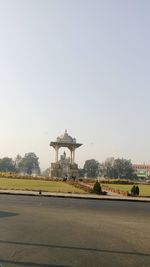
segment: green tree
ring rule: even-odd
[[[89,159],[91,160],[86,160],[84,165],[84,169],[85,173],[87,176],[87,177],[91,177],[96,178],[98,176],[99,172],[99,162],[94,159]]]
[[[114,160],[115,160],[112,156],[111,158],[107,158],[103,164],[103,175],[106,177],[110,178],[114,178]]]
[[[18,165],[19,169],[19,171],[30,175],[34,173],[35,174],[40,174],[40,169],[39,165],[38,158],[35,153],[31,152],[30,153],[26,153],[25,155],[19,163]]]
[[[13,158],[5,157],[1,159],[0,160],[0,171],[7,172],[15,172],[16,171],[15,166],[15,164],[12,159]]]
[[[120,158],[116,159],[115,158],[114,165],[114,177],[117,178],[132,178],[133,176],[134,171],[130,160],[122,159],[118,159]]]

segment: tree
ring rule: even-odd
[[[87,177],[91,177],[96,178],[98,176],[99,172],[99,162],[94,159],[89,159],[91,160],[86,160],[84,165],[84,169],[87,176]]]
[[[103,164],[103,174],[105,177],[112,178],[130,178],[128,179],[134,178],[135,175],[134,172],[131,161],[126,159],[119,159],[121,158],[115,159],[112,157],[113,158],[108,158]]]
[[[14,163],[15,161],[15,165],[16,171],[19,171],[19,165],[22,160],[22,157],[18,154],[16,157]]]
[[[14,162],[13,162],[12,158],[7,157],[3,157],[5,158],[0,159],[0,171],[9,172],[15,172],[16,171]]]
[[[39,165],[38,158],[35,154],[36,153],[31,152],[30,153],[26,153],[25,155],[20,162],[18,166],[20,171],[27,174],[31,175],[32,174],[38,174],[36,175],[40,174],[40,169]]]
[[[122,159],[118,159],[120,158],[116,159],[115,158],[114,165],[114,177],[117,178],[132,178],[133,176],[134,171],[130,160]]]
[[[115,160],[112,156],[111,158],[107,158],[104,163],[103,166],[103,175],[106,177],[110,178],[114,178],[114,160]]]

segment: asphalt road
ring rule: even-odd
[[[4,266],[10,267],[14,266],[57,267],[59,266],[64,267],[91,267],[95,266],[100,267],[131,267],[150,267],[150,203],[143,203],[116,201],[69,199],[62,198],[52,198],[36,196],[32,197],[22,196],[14,196],[0,195],[0,263]]]

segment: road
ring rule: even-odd
[[[144,203],[129,202],[117,201],[71,199],[36,196],[18,196],[0,195],[0,263],[5,267],[19,266],[52,267],[87,267],[100,267],[128,267],[150,267],[150,203]]]

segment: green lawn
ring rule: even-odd
[[[50,192],[61,192],[68,193],[66,192],[77,193],[84,193],[86,192],[82,190],[75,187],[64,182],[48,181],[23,179],[14,179],[4,178],[0,178],[0,189],[4,189],[29,190],[40,190]]]
[[[111,188],[117,189],[125,191],[128,191],[130,194],[131,190],[131,189],[133,185],[128,185],[112,184],[103,184],[101,185],[107,186]],[[150,185],[146,185],[140,184],[139,186],[138,184],[140,191],[140,196],[150,196]]]

